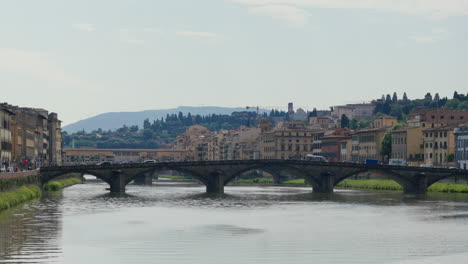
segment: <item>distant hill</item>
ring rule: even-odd
[[[160,119],[168,114],[177,114],[181,111],[184,115],[190,112],[193,115],[200,115],[205,116],[211,114],[224,114],[229,115],[233,112],[244,111],[247,109],[243,108],[213,107],[197,107],[182,106],[172,109],[150,110],[135,112],[111,112],[102,114],[73,123],[63,127],[63,131],[70,133],[72,133],[83,130],[90,132],[99,128],[106,130],[114,130],[123,126],[124,125],[130,126],[137,125],[141,128],[145,119],[149,119],[151,123],[154,119]],[[268,112],[270,110],[260,109],[260,113]]]

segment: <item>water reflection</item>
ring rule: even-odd
[[[94,182],[67,188],[61,196],[47,197],[3,214],[0,218],[0,262],[75,263],[171,263],[243,263],[294,264],[315,262],[320,263],[397,263],[412,260],[406,263],[467,263],[457,261],[461,259],[467,260],[468,242],[468,195],[461,195],[430,193],[426,195],[406,195],[399,192],[379,192],[338,190],[332,194],[315,194],[308,188],[274,187],[226,187],[226,195],[205,194],[205,187],[195,184],[157,184],[153,186],[129,186],[127,194],[119,195],[109,194],[104,183]],[[432,262],[441,258],[444,262]]]
[[[45,197],[40,200],[31,202],[19,207],[0,213],[0,262],[5,263],[50,263],[57,262],[57,257],[62,253],[60,245],[58,241],[61,235],[61,224],[62,216],[59,210],[60,203],[62,199],[61,193],[57,193]]]

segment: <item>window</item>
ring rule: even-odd
[[[444,119],[444,116],[440,116],[440,119]]]
[[[451,116],[450,119],[453,120],[454,118],[454,116]]]

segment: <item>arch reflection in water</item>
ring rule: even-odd
[[[58,257],[62,250],[58,240],[61,236],[62,228],[60,207],[60,203],[62,199],[62,193],[56,193],[47,195],[40,200],[30,202],[0,213],[0,263],[4,262],[9,263],[22,263],[26,262],[41,263],[59,263]]]

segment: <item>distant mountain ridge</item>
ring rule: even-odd
[[[233,112],[244,111],[255,111],[253,110],[247,110],[241,107],[234,108],[213,106],[199,107],[181,106],[173,109],[147,110],[136,112],[113,112],[105,113],[73,123],[63,127],[63,131],[70,133],[72,133],[83,130],[89,132],[100,128],[103,130],[114,130],[123,126],[123,125],[130,126],[137,125],[141,128],[145,119],[149,119],[151,123],[154,119],[160,119],[168,114],[177,114],[181,112],[186,115],[190,112],[193,115],[200,115],[205,116],[211,114],[224,114],[229,115]],[[268,112],[271,110],[260,109],[260,113]]]

